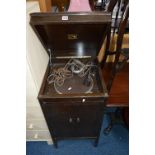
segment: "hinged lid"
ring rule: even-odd
[[[71,13],[67,12],[68,13],[32,13],[30,23],[33,29],[42,43],[47,52],[51,50],[53,55],[53,56],[57,57],[72,56],[89,56],[96,57],[101,47],[107,32],[107,30],[111,23],[111,13],[99,12],[76,13]]]

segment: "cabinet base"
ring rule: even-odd
[[[83,139],[94,139],[94,145],[92,146],[97,147],[98,145],[99,138],[97,137],[93,138],[93,137],[84,138],[86,137],[80,137],[76,138],[72,137],[73,138],[58,138],[54,140],[53,141],[54,147],[57,148],[58,148],[58,141],[61,140],[67,140],[80,139],[78,140]]]

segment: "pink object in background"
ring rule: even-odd
[[[69,7],[68,12],[91,12],[92,11],[89,4],[89,0],[70,0],[70,4]]]

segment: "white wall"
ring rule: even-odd
[[[37,99],[37,97],[42,81],[47,65],[49,59],[47,54],[45,50],[29,24],[30,18],[29,14],[33,12],[40,12],[39,5],[37,1],[33,2],[26,2],[26,11],[27,9],[26,16],[26,33],[27,31],[26,38],[26,48],[27,46],[26,53],[26,81],[26,98],[27,118],[27,141],[34,140],[41,140],[50,141],[51,139],[49,135],[49,132],[46,125],[44,117]]]

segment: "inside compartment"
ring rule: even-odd
[[[52,63],[51,67],[49,64],[47,71],[44,81],[43,95],[64,94],[88,94],[99,93],[103,93],[103,89],[99,72],[99,65],[97,60],[92,58],[65,58],[67,59],[62,58],[60,59],[52,59]],[[86,70],[87,71],[80,72],[82,75],[76,72],[80,71],[79,68],[73,67],[72,67],[74,63],[72,63],[74,60],[83,64],[84,64],[89,71],[90,73]],[[68,73],[70,74],[69,77],[65,77],[65,79],[63,75],[61,75],[61,69],[65,67],[67,65],[65,64],[69,64],[70,65],[69,68],[70,72]],[[89,74],[84,74],[83,73],[87,72]],[[84,66],[79,66],[81,67],[80,70],[82,67]],[[63,81],[61,78],[64,78]],[[88,67],[89,67],[91,68],[88,69]],[[52,74],[55,73],[56,71],[56,74]],[[86,65],[89,64],[88,66]],[[57,73],[58,70],[58,75]],[[71,61],[71,65],[70,64]],[[60,73],[60,77],[59,76]]]
[[[90,24],[86,24],[82,23],[78,24],[62,24],[58,23],[60,24],[49,24],[35,25],[36,30],[39,34],[42,41],[42,42],[47,49],[52,49],[52,52],[53,56],[67,56],[65,55],[72,56],[90,56],[90,55],[95,57],[98,55],[106,34],[107,25],[105,24],[94,24],[96,23]]]

